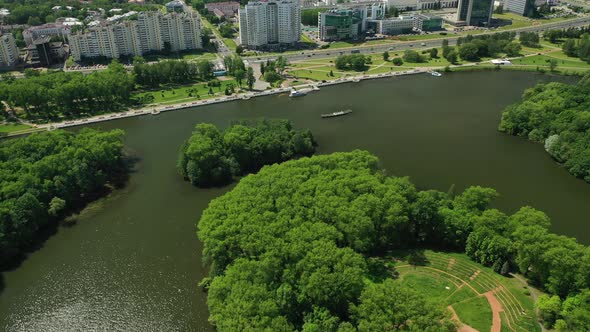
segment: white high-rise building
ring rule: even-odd
[[[97,57],[102,56],[110,58],[117,58],[121,56],[128,56],[141,55],[161,50],[178,51],[197,49],[202,48],[200,19],[196,12],[184,13],[170,13],[166,14],[159,12],[143,12],[138,15],[137,21],[124,21],[120,23],[101,25],[90,28],[87,32],[69,35],[70,50],[74,60],[79,61],[84,57]]]
[[[300,40],[301,32],[301,11],[298,0],[270,0],[266,2],[256,1],[250,1],[245,7],[239,9],[240,35],[240,42],[244,47],[253,49],[268,48],[277,48],[283,46],[292,46]]]
[[[11,33],[3,34],[2,35],[0,31],[0,67],[11,67],[15,65],[18,61],[19,57],[19,51],[14,38]]]

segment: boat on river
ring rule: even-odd
[[[160,114],[161,111],[159,109],[155,109],[155,107],[151,112],[152,115],[156,115]]]
[[[348,109],[347,110],[339,111],[327,114],[322,114],[321,117],[324,118],[328,118],[342,116],[352,113],[352,110]]]
[[[442,75],[441,73],[436,71],[432,71],[431,74],[433,76],[437,77],[441,77]]]

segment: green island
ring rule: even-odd
[[[546,151],[557,161],[563,164],[568,171],[575,176],[590,182],[590,114],[588,110],[590,106],[590,76],[587,75],[576,84],[567,84],[555,82],[539,85],[524,92],[522,101],[509,107],[502,115],[499,130],[510,134],[524,137],[536,142],[543,143]]]
[[[379,168],[378,158],[366,152],[358,151],[305,158],[263,168],[259,173],[246,176],[228,193],[211,201],[198,224],[198,235],[204,245],[203,253],[211,274],[200,283],[207,289],[211,323],[220,331],[252,330],[285,331],[383,331],[396,330],[419,331],[454,331],[460,323],[452,319],[452,310],[463,323],[482,329],[525,331],[538,331],[532,295],[515,277],[507,278],[510,272],[521,272],[530,283],[571,305],[566,312],[559,306],[537,307],[546,326],[560,325],[563,331],[588,324],[590,303],[582,301],[590,284],[590,250],[574,239],[549,233],[550,219],[542,212],[526,206],[511,215],[489,207],[498,193],[492,188],[471,187],[459,194],[417,189],[408,178],[387,176]],[[461,254],[425,251],[421,248],[444,248]],[[399,250],[412,250],[408,256],[399,255]]]
[[[33,134],[24,138],[0,142],[0,266],[19,258],[36,245],[45,229],[91,201],[106,194],[111,188],[121,185],[126,178],[127,167],[123,157],[123,131],[119,130],[104,132],[88,129],[83,129],[76,134],[64,131],[55,131],[47,133]]]
[[[256,121],[240,121],[232,123],[230,127],[222,132],[213,124],[201,123],[196,126],[194,132],[181,148],[177,166],[180,174],[194,185],[203,187],[224,185],[232,181],[234,177],[258,171],[263,166],[288,160],[292,158],[313,155],[317,144],[309,130],[296,131],[290,121],[284,120],[261,119]]]

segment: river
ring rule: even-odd
[[[457,191],[474,184],[496,188],[501,195],[495,206],[509,212],[523,205],[530,205],[546,211],[552,219],[554,232],[576,237],[586,244],[590,243],[590,185],[573,177],[552,161],[541,145],[497,132],[500,113],[505,106],[518,100],[524,89],[540,81],[566,79],[529,73],[511,72],[482,72],[478,73],[452,73],[439,78],[423,75],[353,83],[324,88],[305,97],[293,99],[278,95],[115,121],[93,125],[106,129],[121,128],[126,131],[126,151],[139,159],[128,185],[104,199],[92,204],[77,217],[74,225],[63,227],[17,268],[4,273],[4,288],[0,294],[0,331],[74,331],[103,330],[126,331],[211,331],[207,321],[206,296],[196,285],[207,273],[200,260],[202,246],[196,238],[196,222],[209,201],[230,188],[198,190],[182,180],[176,173],[175,164],[178,148],[197,122],[207,122],[226,127],[231,120],[262,117],[289,118],[298,128],[310,128],[319,143],[319,153],[365,149],[377,155],[389,174],[410,176],[419,187],[446,191],[454,184]],[[352,108],[353,114],[341,118],[321,119],[319,114]]]

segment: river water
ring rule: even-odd
[[[75,225],[62,228],[16,269],[4,273],[4,288],[0,294],[0,330],[15,331],[211,331],[207,321],[206,296],[196,285],[207,273],[200,260],[201,246],[196,237],[196,222],[209,201],[229,189],[196,189],[180,179],[175,170],[177,149],[197,122],[207,122],[226,127],[231,120],[263,117],[288,118],[298,127],[311,129],[320,145],[319,153],[365,149],[377,155],[389,174],[410,176],[419,187],[446,191],[454,184],[457,191],[474,184],[496,188],[501,194],[495,205],[509,213],[523,205],[530,205],[546,211],[552,219],[554,231],[576,237],[586,244],[590,243],[590,185],[573,177],[553,162],[540,145],[496,132],[501,110],[507,105],[517,101],[524,89],[540,81],[565,79],[528,73],[510,72],[487,72],[483,73],[455,73],[436,78],[426,75],[353,83],[324,88],[305,97],[294,99],[278,95],[104,123],[93,125],[104,129],[121,128],[126,131],[126,151],[139,160],[127,186],[90,206],[77,217]],[[353,114],[341,118],[321,119],[320,114],[345,109],[352,108]]]

